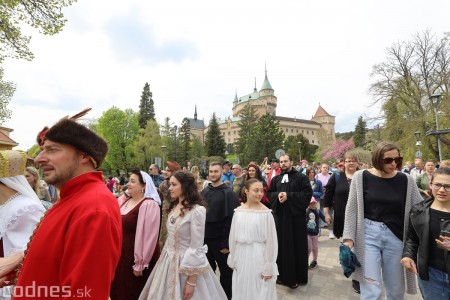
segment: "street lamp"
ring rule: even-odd
[[[302,142],[300,140],[298,143],[297,141],[299,152],[299,161],[303,160],[302,159],[301,154],[301,146]]]
[[[163,160],[161,168],[164,168],[165,159],[165,155],[167,148],[167,146],[163,145],[162,144],[161,149],[163,153]]]
[[[442,94],[438,91],[437,91],[429,97],[430,101],[433,106],[434,112],[435,112],[436,126],[436,131],[439,131],[438,112],[438,108],[440,103],[442,99]],[[438,133],[437,138],[438,148],[439,162],[443,161],[442,160],[441,145],[440,136]]]
[[[415,155],[416,158],[421,158],[422,156],[422,152],[421,154],[420,148],[422,144],[420,140],[420,136],[421,134],[420,132],[416,132],[414,133],[416,140],[416,145],[418,149],[418,150]]]

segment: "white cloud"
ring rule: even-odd
[[[43,36],[34,31],[31,47],[36,57],[32,62],[8,60],[4,63],[5,78],[17,83],[17,91],[10,105],[14,117],[4,125],[16,129],[10,136],[20,144],[19,148],[26,149],[33,145],[36,133],[45,125],[51,125],[62,116],[74,113],[88,106],[94,108],[88,117],[98,117],[111,106],[138,110],[139,100],[145,82],[149,82],[155,103],[156,117],[161,122],[166,117],[179,124],[184,116],[193,116],[195,104],[199,117],[208,122],[213,112],[222,118],[230,115],[235,92],[240,96],[252,92],[255,78],[258,90],[264,78],[264,63],[267,62],[268,76],[278,98],[277,115],[308,119],[314,114],[319,103],[331,114],[336,116],[336,128],[337,132],[353,130],[359,115],[372,116],[378,111],[368,106],[372,99],[367,92],[373,79],[369,76],[373,65],[384,60],[386,48],[397,41],[409,40],[415,32],[430,29],[438,36],[448,29],[446,21],[450,3],[434,0],[428,1],[425,6],[422,1],[330,1],[202,1],[88,0],[75,3],[64,11],[68,21],[63,31],[54,37]]]

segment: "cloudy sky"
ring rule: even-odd
[[[336,116],[336,132],[352,131],[359,116],[370,117],[377,115],[378,108],[371,106],[372,98],[368,93],[369,85],[375,80],[369,76],[373,65],[383,61],[386,56],[386,48],[396,42],[410,40],[413,34],[429,29],[438,37],[449,31],[448,14],[450,10],[450,1],[382,0],[374,1],[308,0],[276,1],[230,0],[226,1],[204,0],[167,0],[161,1],[139,0],[80,0],[64,10],[68,22],[62,33],[55,36],[41,36],[36,30],[25,29],[32,36],[31,49],[36,56],[32,62],[9,59],[4,63],[5,79],[16,83],[17,90],[9,106],[13,113],[12,118],[3,125],[13,128],[12,138],[20,144],[18,148],[26,150],[34,144],[36,133],[43,127],[54,123],[63,116],[75,113],[86,107],[94,108],[87,117],[95,119],[113,105],[123,109],[130,108],[137,111],[144,83],[149,82],[155,104],[156,119],[161,123],[166,116],[178,125],[184,117],[193,117],[195,104],[198,110],[198,117],[208,122],[214,111],[221,119],[230,115],[235,92],[240,96],[253,92],[255,81],[259,91],[263,81],[266,63],[269,80],[278,98],[277,114],[281,116],[310,119],[320,103],[330,114]]]

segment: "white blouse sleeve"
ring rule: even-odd
[[[235,232],[236,220],[237,217],[236,210],[233,216],[229,237],[229,251],[230,251],[228,256],[227,261],[228,266],[232,269],[236,268],[235,249],[236,251],[236,239],[235,235],[236,231]]]
[[[5,233],[5,237],[9,242],[12,248],[4,256],[9,256],[15,254],[15,253],[24,251],[31,235],[32,235],[33,231],[43,215],[43,210],[34,210],[31,208],[25,212],[17,217],[17,219],[13,220],[8,227]]]
[[[278,253],[278,245],[277,234],[274,219],[271,213],[268,213],[266,218],[267,234],[265,249],[265,262],[263,270],[262,275],[267,276],[275,276],[279,274],[276,262],[277,257]]]
[[[206,211],[205,207],[201,206],[197,206],[192,209],[192,213],[190,227],[191,235],[190,240],[190,244],[185,253],[181,261],[180,266],[179,272],[189,275],[199,275],[208,272],[210,268],[209,263],[206,257],[207,249],[208,251],[207,245],[204,245],[204,236],[206,215]]]

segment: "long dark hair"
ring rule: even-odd
[[[245,181],[247,181],[251,179],[248,173],[248,169],[251,167],[255,168],[256,172],[256,178],[260,181],[264,181],[263,176],[262,178],[262,173],[258,165],[253,163],[250,163],[247,167],[247,175],[246,173]]]
[[[175,177],[180,184],[184,198],[181,203],[182,205],[180,215],[184,217],[185,212],[193,208],[197,204],[206,207],[206,202],[198,191],[196,180],[194,176],[188,171],[181,170],[173,173],[171,177]],[[171,201],[167,213],[168,213],[179,203],[179,199],[174,199],[174,201]]]

